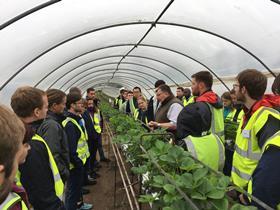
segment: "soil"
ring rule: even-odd
[[[97,179],[97,184],[92,186],[86,186],[85,188],[89,189],[91,192],[84,196],[84,202],[93,204],[95,210],[130,210],[130,207],[119,171],[118,167],[115,164],[115,159],[114,154],[112,150],[112,146],[109,145],[109,141],[107,136],[103,135],[103,147],[105,154],[111,161],[110,163],[100,162],[102,166],[97,173],[101,175],[101,177]],[[134,178],[128,169],[128,174],[131,178],[131,182],[137,182],[135,176]],[[135,185],[134,186],[137,195],[138,193],[139,186]],[[125,163],[127,168],[130,168],[129,164]],[[143,206],[142,210],[148,209]],[[115,182],[116,184],[116,194],[115,191]],[[116,178],[114,177],[116,172]],[[116,171],[115,169],[116,166]]]

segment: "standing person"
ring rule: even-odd
[[[147,112],[147,102],[145,98],[146,97],[141,96],[139,97],[138,97],[137,101],[139,108],[135,110],[134,114],[134,118],[135,120],[139,120],[143,122],[146,125],[148,125]]]
[[[46,91],[49,107],[46,118],[37,131],[40,136],[42,136],[48,145],[52,153],[55,160],[62,179],[65,184],[69,176],[69,163],[70,165],[68,142],[66,134],[62,126],[62,121],[66,118],[63,114],[65,108],[66,102],[66,94],[58,89],[50,89]]]
[[[224,142],[224,129],[223,110],[223,106],[221,100],[218,96],[217,94],[212,91],[213,79],[212,75],[207,71],[201,71],[192,75],[192,90],[193,96],[195,96],[198,98],[195,98],[195,102],[204,102],[201,105],[205,112],[206,113],[211,115],[211,121],[209,122],[211,129],[211,133],[213,133],[220,137],[223,142]]]
[[[15,186],[14,181],[18,167],[18,165],[24,162],[29,148],[25,150],[24,146],[23,141],[25,133],[25,128],[23,123],[11,110],[4,106],[0,105],[0,163],[0,209],[19,210],[28,210],[28,204],[27,197],[25,191]]]
[[[229,119],[233,118],[235,111],[236,111],[233,106],[233,102],[231,97],[230,92],[226,92],[222,94],[221,98],[223,103],[224,110],[223,114],[224,112],[224,119]]]
[[[124,103],[125,103],[128,91],[124,89],[121,89],[120,92],[119,96],[116,98],[115,97],[114,106],[115,109],[119,109],[120,110],[123,104]]]
[[[183,87],[177,87],[176,92],[176,98],[177,98],[182,101],[183,104],[184,89]]]
[[[156,96],[152,96],[149,100],[147,110],[147,114],[148,122],[156,120],[155,119],[155,114],[157,110],[159,103],[156,98]],[[166,84],[165,81],[161,80],[157,80],[154,85],[156,90],[157,90],[157,88],[161,85]]]
[[[122,103],[119,108],[119,111],[123,113],[128,114],[127,105],[131,98],[132,100],[133,96],[133,92],[129,90],[125,95],[124,93],[124,97],[125,101],[123,102]]]
[[[20,178],[21,183],[27,192],[30,202],[35,210],[59,210],[65,209],[62,201],[62,197],[64,189],[64,185],[61,178],[55,161],[51,151],[43,138],[38,135],[37,131],[44,119],[45,119],[48,108],[48,99],[46,93],[38,88],[28,87],[24,87],[18,88],[12,96],[11,101],[11,106],[14,111],[27,126],[31,126],[35,134],[29,144],[31,147],[25,162],[19,166]]]
[[[71,92],[67,96],[66,106],[68,110],[67,117],[62,123],[63,126],[67,135],[68,143],[69,147],[70,161],[70,175],[68,181],[66,192],[66,202],[65,200],[67,210],[75,210],[78,208],[82,207],[83,203],[81,202],[79,206],[77,204],[82,196],[82,191],[84,171],[84,166],[86,162],[89,153],[88,149],[87,138],[87,134],[84,128],[80,124],[82,118],[81,118],[80,114],[83,110],[83,103],[81,95],[77,92]]]
[[[160,85],[157,89],[156,94],[157,100],[160,104],[155,116],[155,121],[151,121],[150,120],[149,125],[152,129],[159,128],[163,128],[168,130],[169,131],[174,133],[176,130],[177,118],[183,107],[182,102],[173,95],[169,86],[167,85]]]
[[[128,113],[132,115],[132,117],[135,111],[138,108],[137,99],[140,95],[141,97],[141,88],[139,87],[134,87],[133,90],[133,98],[131,99],[127,102],[126,113]]]
[[[243,102],[245,115],[241,121],[237,133],[235,144],[235,150],[233,158],[233,165],[231,175],[232,180],[234,184],[246,190],[251,194],[267,204],[274,209],[276,209],[280,202],[280,179],[279,181],[280,171],[279,163],[280,155],[280,115],[279,111],[280,103],[280,96],[270,95],[264,95],[267,84],[267,79],[261,72],[254,69],[248,69],[239,73],[236,79],[237,81],[234,86],[236,92],[237,100]],[[252,204],[257,206],[260,209],[264,209],[253,202]],[[241,200],[244,202],[243,196],[240,196]]]
[[[95,97],[95,93],[96,95],[95,90],[95,89],[91,87],[92,88],[88,88],[87,91],[86,99],[93,99],[94,101]]]
[[[191,90],[189,88],[185,88],[184,90],[183,103],[184,106],[187,106],[188,104],[193,102],[192,99],[193,101],[193,97],[191,95]]]

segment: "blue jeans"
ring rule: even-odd
[[[74,168],[70,170],[70,176],[67,183],[66,196],[65,205],[67,210],[76,210],[77,208],[77,202],[79,202],[82,195],[83,178],[84,174],[84,169],[83,167],[81,168]]]

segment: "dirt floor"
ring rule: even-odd
[[[92,186],[88,186],[84,187],[91,190],[90,194],[84,196],[84,200],[85,202],[93,204],[95,210],[127,210],[131,209],[129,205],[128,201],[121,179],[120,174],[117,167],[116,175],[116,179],[115,178],[115,161],[114,154],[111,147],[108,143],[108,139],[105,135],[103,138],[103,148],[107,156],[112,161],[108,163],[101,162],[102,168],[97,172],[102,176],[97,179],[97,184]],[[115,180],[116,180],[116,194],[115,193]],[[139,186],[135,186],[135,188],[139,188]],[[131,177],[131,174],[128,175]]]

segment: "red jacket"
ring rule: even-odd
[[[27,194],[24,189],[25,188],[21,187],[18,186],[14,183],[12,187],[12,192],[13,192],[19,195],[24,202],[27,207],[29,208],[30,205],[29,204]],[[22,210],[21,202],[19,202],[17,203],[10,208],[8,209],[11,210]]]

